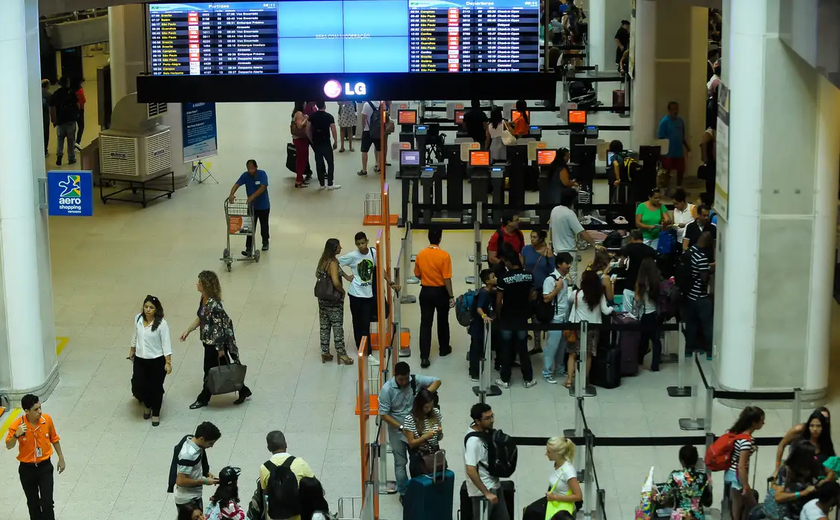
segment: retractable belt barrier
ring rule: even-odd
[[[454,124],[443,124],[446,123],[451,123],[451,120],[442,118],[421,117],[420,119],[422,124],[438,124],[438,129],[441,131],[457,131],[460,127]],[[551,125],[539,125],[542,131],[565,131],[575,128],[571,125],[565,124],[555,124]],[[599,124],[598,127],[599,131],[631,131],[631,125],[603,125]],[[425,110],[429,110],[428,106]]]

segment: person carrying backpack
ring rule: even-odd
[[[286,438],[281,431],[272,431],[266,436],[267,448],[272,454],[271,458],[260,467],[259,489],[262,493],[264,499],[262,503],[267,505],[267,511],[262,511],[261,516],[255,518],[300,520],[301,508],[298,485],[302,478],[315,476],[311,468],[302,458],[293,456],[288,453]],[[253,501],[249,511],[250,519],[254,506]]]
[[[544,305],[550,305],[553,312],[551,322],[556,324],[568,322],[569,316],[569,305],[568,292],[570,285],[567,278],[573,260],[571,253],[561,252],[555,258],[556,268],[543,282],[541,286],[541,294]],[[545,382],[551,384],[558,384],[554,376],[555,372],[562,376],[566,375],[564,360],[569,338],[576,339],[575,331],[549,330],[543,356],[544,364],[542,374]]]
[[[468,430],[465,440],[464,458],[467,477],[466,483],[468,494],[472,503],[472,519],[463,520],[479,520],[481,514],[482,500],[489,501],[489,508],[487,520],[510,520],[504,495],[501,491],[501,482],[499,476],[493,475],[491,471],[492,467],[490,449],[490,444],[486,439],[493,432],[494,420],[494,415],[490,406],[485,403],[479,403],[472,406],[470,413],[473,422]]]
[[[473,383],[479,383],[479,374],[480,362],[484,354],[485,330],[485,325],[491,323],[494,310],[496,279],[495,273],[490,269],[485,269],[480,272],[480,278],[484,286],[476,293],[473,305],[473,318],[468,329],[471,340],[469,354],[469,368],[470,378]]]
[[[368,153],[372,145],[375,150],[375,164],[374,173],[378,174],[381,168],[379,153],[382,147],[381,136],[382,114],[379,101],[368,101],[364,103],[362,110],[363,124],[363,130],[361,142],[361,152],[362,168],[358,173],[359,176],[367,176]]]
[[[64,153],[65,140],[67,144],[67,151],[69,158],[68,164],[76,164],[76,151],[74,146],[77,122],[80,114],[80,106],[76,93],[70,89],[70,81],[66,76],[59,79],[60,88],[50,97],[50,119],[57,132],[57,152],[56,165],[61,166]]]

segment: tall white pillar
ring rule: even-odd
[[[633,63],[634,73],[631,91],[631,148],[637,150],[642,145],[650,144],[656,137],[657,128],[656,123],[656,89],[655,85],[656,65],[656,36],[657,20],[656,4],[654,0],[636,0],[635,16],[631,20],[631,59]]]
[[[14,399],[31,392],[45,397],[50,394],[58,379],[51,285],[48,220],[47,211],[39,209],[38,179],[45,177],[43,157],[43,130],[40,85],[38,18],[38,0],[8,0],[4,5],[0,23],[0,95],[5,100],[0,128],[0,286],[0,387]]]
[[[604,28],[603,40],[604,42],[604,70],[616,70],[617,66],[615,63],[615,50],[617,46],[615,42],[615,34],[621,25],[622,20],[631,21],[631,0],[604,0],[605,5]]]
[[[780,40],[778,1],[728,1],[725,25],[724,69],[730,93],[728,218],[719,220],[718,230],[717,273],[715,283],[715,365],[721,387],[735,389],[805,389],[807,398],[820,398],[826,391],[836,217],[837,167],[840,160],[840,92]],[[785,110],[777,109],[784,102]]]
[[[600,70],[612,70],[613,67],[606,68],[615,60],[606,61],[606,52],[605,35],[607,31],[606,24],[606,0],[590,0],[588,3],[588,47],[587,51],[590,65],[597,65]]]

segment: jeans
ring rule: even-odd
[[[693,352],[700,349],[698,342],[698,335],[701,330],[708,345],[708,354],[712,353],[713,333],[713,304],[710,296],[706,296],[693,301],[691,300],[687,301],[684,310],[684,315],[686,352]]]
[[[635,292],[630,289],[624,289],[623,292],[622,311],[628,313],[632,313],[634,304],[635,296]]]
[[[20,463],[19,468],[19,478],[26,497],[30,520],[55,520],[53,499],[54,481],[53,465],[49,459],[38,464],[30,463]]]
[[[208,375],[210,369],[216,366],[229,364],[230,362],[227,355],[220,358],[216,349],[215,345],[204,344],[205,351],[203,369],[204,367],[204,378],[205,384],[202,390],[196,399],[197,402],[208,404],[212,395],[206,386],[206,382]],[[251,395],[251,391],[248,387],[243,385],[242,389],[239,392],[240,396],[247,395]]]
[[[567,342],[564,336],[564,331],[560,330],[548,330],[547,337],[543,352],[543,369],[542,374],[545,379],[553,376],[555,372],[560,372],[563,366],[563,362],[567,347]],[[563,323],[563,321],[554,319],[551,323]]]
[[[650,367],[652,371],[658,371],[662,352],[662,344],[658,330],[651,330],[647,331],[643,330],[640,334],[641,338],[638,355],[639,365],[642,365],[644,360],[649,343],[652,342],[652,358]],[[648,327],[655,327],[658,325],[656,312],[642,314],[640,321],[640,325]]]
[[[449,318],[449,296],[446,287],[439,287],[423,286],[419,295],[420,315],[420,330],[419,343],[421,359],[429,359],[431,348],[431,331],[435,313],[437,313],[437,332],[439,348],[444,353],[451,350],[450,341]]]
[[[44,110],[43,117],[43,121],[44,131],[43,129],[44,137],[44,145],[45,153],[48,153],[49,142],[50,132],[50,125],[51,125],[49,112]]]
[[[391,447],[394,460],[395,477],[397,490],[400,495],[405,495],[409,480],[407,471],[408,455],[408,445],[406,437],[399,431],[389,426],[388,431],[389,442]]]
[[[487,520],[510,520],[507,506],[506,505],[504,494],[500,486],[491,490],[489,490],[499,498],[495,505],[487,503],[489,507]],[[481,516],[481,512],[482,502],[486,502],[485,497],[470,497],[472,502],[473,518],[472,520],[480,520]]]
[[[312,144],[313,151],[315,156],[316,168],[318,179],[321,186],[325,186],[325,176],[327,185],[332,187],[334,179],[334,156],[331,144],[327,142],[328,143]]]
[[[254,233],[256,233],[256,226],[258,221],[259,224],[263,246],[267,246],[269,243],[270,234],[269,233],[269,219],[270,209],[259,210],[255,208],[254,215],[256,222],[254,222]],[[253,243],[253,236],[246,236],[246,251],[252,251]]]
[[[501,369],[500,373],[502,381],[509,383],[511,378],[512,365],[517,355],[518,355],[524,381],[529,381],[533,380],[533,370],[527,346],[527,330],[507,330],[503,328],[500,333],[501,337],[500,353],[501,355]]]
[[[74,143],[76,127],[76,122],[70,122],[62,124],[56,126],[57,140],[57,156],[59,157],[63,156],[64,152],[65,141],[67,141],[67,152],[70,161],[75,161],[75,150]]]
[[[366,355],[371,353],[370,325],[375,307],[374,298],[364,298],[351,295],[348,294],[351,314],[354,338],[358,350],[361,345],[362,338],[368,337]]]

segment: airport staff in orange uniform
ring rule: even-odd
[[[53,466],[50,460],[54,449],[58,455],[58,473],[62,473],[66,466],[58,435],[51,417],[42,413],[41,404],[38,397],[29,393],[20,400],[25,414],[12,422],[5,440],[6,447],[10,450],[17,444],[19,448],[18,459],[20,463],[19,470],[20,481],[26,497],[30,520],[55,520],[53,496],[54,485]]]
[[[442,230],[438,228],[433,228],[428,231],[429,246],[419,252],[415,260],[414,272],[416,277],[420,279],[422,286],[419,296],[419,302],[421,315],[420,322],[420,335],[419,342],[421,362],[421,368],[427,368],[430,364],[429,358],[431,347],[431,331],[435,313],[437,313],[437,327],[440,357],[446,356],[452,352],[450,342],[449,319],[449,309],[455,306],[455,301],[451,282],[452,272],[451,256],[439,247],[442,236]]]

